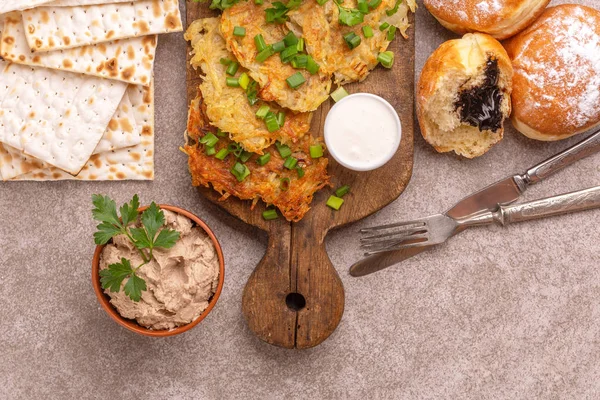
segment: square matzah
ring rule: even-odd
[[[35,7],[44,3],[48,3],[53,0],[0,0],[0,14],[2,14],[18,10],[23,10],[29,8]]]
[[[131,2],[131,0],[56,0],[49,3],[45,4],[45,6],[49,6],[64,7],[73,6],[96,5],[101,4],[118,3]],[[134,1],[140,1],[136,0]]]
[[[127,83],[149,85],[152,76],[157,40],[157,36],[155,35],[113,41],[77,48],[38,53],[32,53],[28,45],[20,13],[13,13],[6,16],[0,44],[0,55],[6,60],[21,64],[29,65],[80,73],[111,79],[121,80]]]
[[[17,177],[12,180],[28,180],[39,181],[72,179],[92,181],[103,180],[154,180],[154,94],[153,87],[146,87],[130,85],[127,91],[133,107],[137,127],[141,130],[142,142],[133,147],[97,154],[91,157],[89,161],[78,175],[74,177],[57,168],[40,169]]]
[[[0,141],[72,174],[77,174],[87,161],[97,145],[124,95],[128,84],[83,75],[19,65],[0,60]]]
[[[32,51],[48,51],[82,46],[119,39],[128,38],[179,31],[183,29],[180,14],[178,0],[145,0],[135,2],[97,5],[77,7],[43,7],[27,10],[22,13],[28,44]]]

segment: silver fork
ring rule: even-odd
[[[361,238],[361,247],[367,251],[364,255],[368,256],[386,251],[433,245],[443,243],[459,230],[474,226],[488,225],[494,223],[504,226],[512,223],[525,221],[591,209],[600,208],[600,186],[584,190],[510,206],[499,206],[495,212],[483,211],[464,218],[456,219],[440,214],[412,221],[362,229],[360,233],[368,235]]]

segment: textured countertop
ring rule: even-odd
[[[393,204],[364,221],[329,234],[327,250],[346,288],[346,311],[336,332],[318,348],[301,351],[279,349],[260,342],[247,328],[241,312],[241,293],[248,277],[265,252],[266,237],[202,199],[191,186],[184,155],[178,151],[186,121],[185,46],[181,33],[160,37],[156,74],[156,181],[152,183],[0,183],[0,399],[8,398],[148,398],[152,399],[251,398],[375,398],[430,399],[492,398],[591,399],[600,397],[600,250],[598,227],[600,210],[503,228],[494,227],[469,230],[443,246],[387,270],[362,278],[349,277],[348,266],[362,255],[357,248],[358,228],[440,212],[475,190],[515,172],[520,172],[579,139],[549,144],[531,141],[509,129],[504,140],[484,157],[471,161],[434,153],[416,131],[414,176],[405,193]],[[119,327],[101,310],[90,285],[90,265],[93,249],[90,195],[97,192],[107,193],[121,202],[139,192],[143,203],[152,200],[174,204],[195,212],[213,228],[222,244],[226,259],[225,289],[214,311],[197,328],[177,337],[162,339],[140,337]],[[599,185],[600,154],[586,160],[528,191],[527,200]],[[417,21],[417,71],[437,44],[451,37],[420,4]],[[597,6],[597,0],[581,2]]]

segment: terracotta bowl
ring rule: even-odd
[[[212,310],[220,296],[224,282],[224,259],[221,246],[211,229],[201,220],[193,214],[187,211],[177,207],[166,205],[158,205],[162,210],[168,210],[187,217],[204,230],[211,239],[216,249],[219,261],[219,278],[217,288],[207,308],[197,319],[190,323],[176,328],[172,330],[151,330],[140,325],[134,320],[124,318],[118,312],[110,303],[110,297],[104,293],[100,283],[99,268],[100,255],[105,245],[97,246],[94,255],[92,265],[92,282],[95,293],[102,307],[112,319],[125,328],[142,335],[154,337],[162,337],[173,336],[187,331],[191,329],[201,322]],[[148,207],[147,206],[139,209],[141,213]]]

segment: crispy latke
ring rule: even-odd
[[[416,7],[415,0],[402,1],[397,12],[390,16],[385,13],[396,5],[396,0],[383,0],[380,5],[364,16],[364,22],[353,27],[340,24],[338,7],[334,1],[329,1],[322,6],[317,5],[311,1],[304,2],[298,9],[290,11],[287,26],[299,36],[305,39],[307,51],[321,67],[321,71],[329,75],[333,75],[336,83],[341,84],[364,80],[368,75],[378,64],[377,58],[380,52],[386,51],[391,41],[387,40],[387,30],[379,30],[380,25],[384,23],[398,27],[400,33],[406,37],[406,31],[409,26],[407,17],[409,10],[414,11]],[[350,49],[343,39],[343,35],[353,32],[362,38],[361,44],[356,49]],[[365,25],[371,26],[373,33],[373,37],[365,38],[360,28]],[[342,6],[354,9],[358,6],[356,0],[344,0]]]
[[[188,162],[194,186],[210,186],[222,195],[221,200],[225,200],[232,195],[244,200],[253,200],[252,208],[261,198],[265,203],[275,205],[288,221],[300,221],[309,210],[314,193],[330,183],[327,171],[328,160],[324,157],[313,159],[309,156],[309,146],[321,142],[307,135],[295,144],[290,146],[293,152],[292,156],[298,160],[298,165],[303,167],[305,174],[300,179],[296,170],[289,170],[283,166],[285,160],[280,155],[276,147],[272,145],[263,152],[272,154],[270,161],[262,167],[256,163],[257,155],[253,155],[245,164],[250,171],[250,175],[241,182],[230,172],[237,158],[231,153],[222,161],[206,154],[204,145],[198,144],[187,144],[184,149],[189,158]],[[188,121],[188,136],[196,142],[207,133],[216,130],[208,122],[201,93],[191,104]],[[216,151],[226,148],[233,142],[227,139],[221,139],[215,147]]]
[[[271,145],[277,140],[285,144],[295,142],[309,131],[312,113],[299,113],[283,109],[276,104],[269,103],[271,110],[277,113],[282,111],[286,113],[285,123],[283,127],[275,132],[270,133],[267,129],[263,120],[256,118],[256,112],[263,102],[259,102],[253,106],[249,104],[245,91],[240,88],[226,86],[226,66],[221,63],[220,59],[227,59],[235,61],[235,57],[227,50],[225,42],[219,31],[219,18],[207,18],[194,21],[185,33],[185,39],[191,42],[193,50],[193,56],[191,63],[194,68],[201,68],[204,75],[203,82],[200,86],[206,108],[206,113],[211,124],[230,134],[231,139],[241,144],[245,150],[262,154],[263,149]],[[240,68],[238,75],[246,70]]]
[[[265,0],[263,6],[256,5],[253,1],[243,1],[224,11],[221,18],[221,31],[227,43],[227,48],[233,52],[242,65],[250,71],[250,76],[258,82],[262,89],[260,93],[261,98],[267,101],[275,101],[284,107],[297,111],[313,111],[328,98],[331,87],[330,74],[319,73],[312,75],[305,70],[294,69],[291,65],[282,63],[278,54],[272,56],[263,63],[256,62],[257,50],[253,38],[258,34],[262,34],[267,44],[272,44],[282,40],[289,31],[285,24],[273,23],[266,23],[265,8],[271,7],[272,1]],[[307,82],[297,89],[293,89],[288,86],[286,79],[297,72],[301,72]],[[244,37],[234,36],[233,31],[236,26],[244,27],[247,31]],[[319,7],[315,2],[314,7]]]

